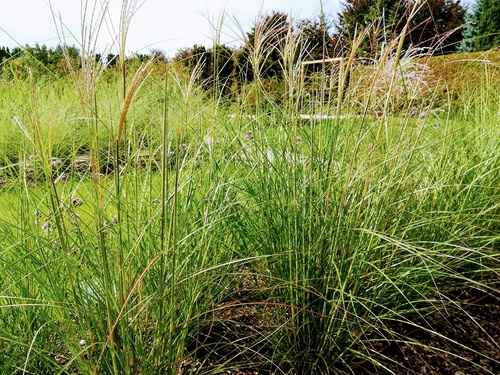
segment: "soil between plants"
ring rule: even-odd
[[[431,324],[433,332],[406,326],[390,327],[409,340],[404,344],[383,340],[371,342],[373,350],[387,359],[385,363],[388,370],[374,367],[368,363],[348,364],[353,374],[365,375],[394,373],[404,375],[430,374],[445,375],[478,375],[489,374],[500,375],[500,298],[476,289],[465,288],[454,290],[451,296],[458,304],[460,308],[453,309],[434,315]],[[253,342],[256,336],[265,335],[265,326],[270,314],[277,313],[272,309],[266,312],[267,317],[262,321],[262,312],[251,305],[245,306],[236,303],[234,308],[225,309],[223,315],[219,316],[206,335],[206,344],[224,341],[242,340],[238,343],[244,354],[238,354],[234,346],[218,347],[212,352],[205,353],[203,363],[209,367],[224,363],[230,366],[219,374],[247,375],[284,373],[265,363],[265,357],[260,357],[252,348],[246,353],[245,348]],[[500,283],[495,282],[494,286],[497,291]],[[248,334],[246,342],[244,338]]]
[[[467,375],[500,374],[500,299],[478,290],[462,290],[457,292],[461,308],[449,312],[448,317],[444,314],[437,316],[432,325],[435,333],[431,334],[427,331],[400,327],[401,333],[408,337],[414,344],[393,344],[381,343],[383,354],[393,361],[388,367],[396,374],[407,375],[425,374],[454,375]],[[358,372],[363,375],[389,373],[379,370],[367,368]]]

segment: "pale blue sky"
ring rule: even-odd
[[[210,45],[214,32],[209,23],[217,23],[223,11],[225,15],[221,38],[223,43],[238,44],[242,41],[242,32],[248,32],[259,14],[277,10],[289,13],[295,18],[311,18],[319,14],[322,6],[325,13],[334,18],[340,10],[339,0],[129,0],[129,4],[136,4],[137,10],[133,17],[127,41],[127,51],[146,53],[153,49],[160,49],[172,56],[178,49],[196,44]],[[66,28],[64,32],[67,44],[78,44],[72,35],[81,40],[81,5],[87,2],[89,9],[95,4],[105,3],[105,0],[16,0],[3,3],[0,15],[0,46],[12,46],[39,43],[51,46],[59,44],[59,39],[49,3],[58,19],[59,15]],[[109,14],[99,34],[98,50],[109,48],[116,53],[112,36],[117,34],[122,0],[109,0]]]

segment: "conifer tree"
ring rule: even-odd
[[[482,8],[483,0],[477,0],[473,4],[471,8],[467,13],[465,17],[466,23],[463,29],[463,34],[462,32],[463,39],[459,47],[459,52],[471,52],[475,51],[476,45],[477,29],[478,23]]]
[[[476,50],[487,50],[500,45],[500,0],[482,0],[482,4],[480,8],[480,12],[477,25]]]

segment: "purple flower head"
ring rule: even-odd
[[[56,178],[55,182],[59,182],[60,181],[64,182],[67,181],[67,176],[63,174],[62,174],[57,178]]]
[[[62,163],[61,159],[53,158],[52,157],[51,162],[52,167],[57,167],[61,165]]]
[[[53,231],[51,227],[50,222],[45,222],[42,226],[42,228],[41,228],[43,232],[49,235],[50,235],[54,232]]]
[[[301,137],[297,136],[295,140],[296,144],[300,143],[301,141]]]

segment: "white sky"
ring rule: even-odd
[[[159,49],[172,56],[181,48],[201,44],[208,46],[212,44],[214,29],[209,23],[218,24],[221,14],[225,11],[224,24],[221,36],[222,43],[240,45],[243,33],[249,32],[259,14],[277,10],[291,14],[295,18],[313,18],[320,14],[321,4],[328,18],[335,18],[340,9],[339,0],[128,0],[131,5],[136,4],[136,11],[132,19],[126,45],[127,53],[136,52],[147,53],[152,49]],[[0,46],[10,47],[32,45],[36,43],[54,46],[60,43],[50,4],[57,18],[61,17],[65,28],[64,32],[67,44],[79,46],[81,38],[81,7],[87,2],[89,8],[107,1],[105,0],[4,0],[0,11]],[[97,52],[102,52],[108,48],[115,54],[118,50],[110,35],[117,35],[122,0],[109,0],[109,9],[108,16],[99,34]],[[100,4],[96,12],[101,13]],[[88,11],[87,19],[92,13]]]

